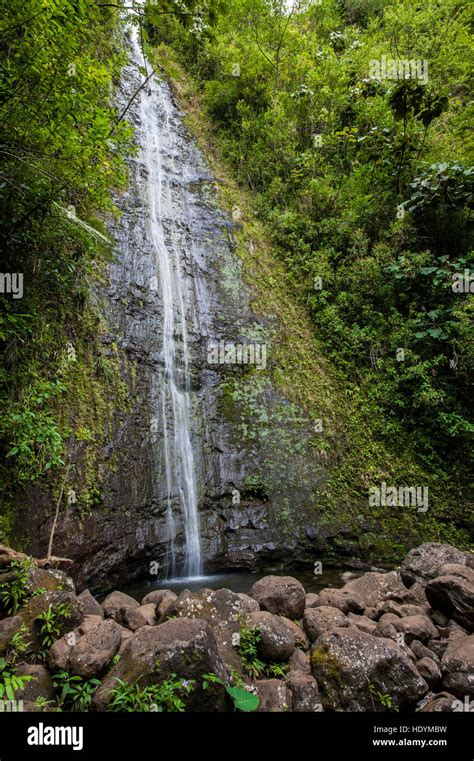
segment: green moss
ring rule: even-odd
[[[219,181],[218,204],[229,212],[238,205],[242,216],[242,228],[235,231],[236,252],[244,267],[224,267],[223,281],[230,293],[234,293],[242,276],[252,295],[252,310],[272,323],[268,366],[265,374],[254,370],[221,384],[220,410],[238,431],[236,445],[249,446],[257,444],[265,453],[264,470],[251,476],[260,482],[263,493],[277,496],[273,518],[285,532],[294,529],[295,520],[346,533],[329,548],[329,557],[347,553],[396,562],[415,544],[430,540],[449,541],[461,547],[469,546],[467,532],[453,525],[453,520],[462,516],[463,497],[456,486],[448,485],[441,470],[423,467],[408,441],[404,447],[379,436],[385,422],[379,410],[368,400],[365,388],[351,383],[324,356],[308,314],[306,292],[285,269],[281,259],[264,226],[255,216],[256,199],[250,192],[238,187],[228,166],[195,84],[178,63],[176,53],[163,43],[151,53],[156,62],[164,66],[177,97],[187,115],[186,121]],[[368,506],[368,489],[382,481],[395,484],[410,483],[429,486],[430,506],[428,514],[422,516],[411,508],[373,508]],[[281,466],[299,455],[309,468],[290,473]],[[302,432],[305,424],[310,429],[322,421],[322,430],[314,431],[306,439]],[[280,403],[274,398],[269,406],[267,392],[272,389],[287,403]],[[299,430],[290,430],[295,420],[306,421]],[[303,497],[300,489],[302,482],[306,487]],[[346,536],[353,533],[359,540]]]

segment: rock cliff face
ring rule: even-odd
[[[72,507],[61,513],[55,539],[55,553],[75,559],[73,573],[79,584],[98,587],[146,573],[153,562],[163,576],[169,571],[170,544],[173,532],[177,569],[184,564],[186,528],[179,502],[180,484],[169,485],[164,437],[181,435],[173,426],[167,435],[163,415],[177,415],[163,395],[167,369],[164,347],[165,330],[173,331],[177,371],[182,373],[182,385],[188,384],[191,407],[190,434],[196,478],[202,555],[206,569],[247,567],[306,559],[317,537],[311,518],[312,493],[328,476],[310,443],[314,425],[302,412],[283,398],[269,380],[268,368],[271,364],[274,317],[257,318],[251,309],[252,287],[243,278],[241,262],[235,251],[233,231],[238,224],[238,209],[230,220],[216,205],[216,182],[198,149],[186,130],[168,84],[157,80],[134,99],[128,114],[136,129],[137,154],[130,167],[130,190],[117,201],[122,215],[111,229],[117,244],[107,286],[95,295],[109,327],[103,341],[110,356],[120,357],[129,398],[127,409],[116,409],[100,463],[95,463],[101,476],[99,504],[79,520]],[[43,516],[38,534],[36,530],[40,512],[37,500],[29,513],[31,550],[45,545],[51,524],[50,517]],[[132,44],[131,61],[124,74],[119,96],[126,104],[142,80]],[[174,317],[168,328],[160,247],[166,249],[172,269],[171,283]],[[222,353],[229,344],[250,346],[249,363],[227,363]],[[157,202],[160,208],[154,212],[160,226],[157,240],[150,226],[150,209]],[[79,451],[72,449],[71,461],[81,457]],[[210,345],[218,351],[209,355]]]

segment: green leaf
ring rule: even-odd
[[[234,687],[227,687],[226,690],[232,699],[236,709],[246,712],[251,712],[256,710],[260,704],[260,700],[258,696],[242,688]]]

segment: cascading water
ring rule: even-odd
[[[159,290],[161,297],[162,320],[161,375],[158,383],[156,402],[158,415],[162,428],[162,442],[166,491],[169,550],[165,571],[169,577],[179,573],[189,577],[202,575],[202,562],[198,504],[198,489],[191,428],[190,359],[186,319],[186,295],[184,291],[181,260],[184,254],[181,240],[174,230],[177,218],[184,216],[183,207],[185,200],[177,191],[175,179],[179,172],[177,165],[179,158],[178,151],[173,152],[170,123],[170,96],[166,84],[151,77],[146,86],[137,95],[136,114],[138,118],[137,141],[139,149],[139,162],[135,178],[145,220],[147,241],[155,261],[156,275],[151,278],[150,288]],[[184,534],[184,560],[178,568],[175,548],[177,512],[181,516]],[[132,50],[131,58],[135,66],[146,66],[141,50],[138,31],[134,27],[131,34]]]

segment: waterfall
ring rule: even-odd
[[[137,96],[136,112],[138,117],[137,141],[139,152],[139,161],[134,180],[139,188],[148,244],[152,249],[156,275],[149,286],[158,290],[161,296],[162,322],[161,372],[157,415],[162,425],[164,470],[166,481],[167,527],[169,538],[169,555],[166,571],[168,575],[198,576],[202,574],[201,542],[198,508],[198,487],[192,440],[191,422],[192,418],[189,345],[186,320],[187,301],[182,272],[183,245],[174,229],[186,217],[185,200],[176,188],[176,179],[180,174],[179,152],[170,123],[172,105],[167,85],[153,77]],[[177,519],[181,515],[185,543],[183,567],[177,568],[175,539]],[[135,65],[146,66],[141,50],[138,31],[133,27],[131,36],[132,44],[132,60]]]

